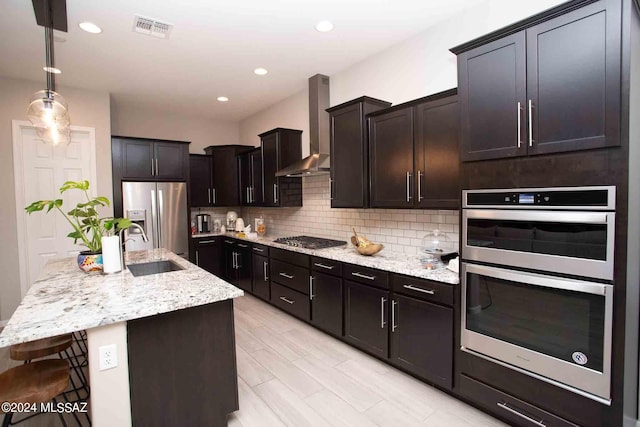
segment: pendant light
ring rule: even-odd
[[[31,98],[27,113],[29,119],[36,129],[37,135],[43,142],[55,145],[70,143],[70,119],[67,104],[64,98],[55,91],[55,74],[46,70],[47,89],[35,93]],[[46,59],[46,69],[50,70],[54,68],[53,17],[52,0],[44,0],[43,8],[44,16]],[[34,11],[36,3],[34,0]],[[36,10],[36,17],[39,11]]]

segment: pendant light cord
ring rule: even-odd
[[[46,70],[47,91],[55,91],[55,75],[51,70],[54,66],[54,52],[53,29],[53,20],[51,4],[51,0],[45,0],[44,4],[45,12],[45,19],[46,23],[45,32],[46,62],[47,72]]]

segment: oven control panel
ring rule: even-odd
[[[511,206],[525,208],[529,206],[556,208],[591,208],[600,209],[607,208],[614,209],[615,201],[615,187],[603,187],[577,188],[537,189],[497,190],[467,190],[463,192],[463,199],[464,207],[506,207]]]

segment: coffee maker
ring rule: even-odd
[[[196,229],[197,233],[206,233],[210,231],[211,216],[208,214],[197,214],[196,217]]]

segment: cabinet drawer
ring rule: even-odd
[[[308,268],[309,266],[309,256],[307,255],[291,251],[277,248],[270,248],[270,254],[271,258],[283,261],[303,267]]]
[[[311,270],[322,272],[330,275],[341,276],[342,274],[342,263],[337,261],[321,258],[315,257],[311,257]]]
[[[389,287],[388,281],[389,273],[375,269],[348,264],[343,264],[343,278],[366,284],[380,287],[388,289]]]
[[[218,237],[201,237],[203,238],[198,238],[194,239],[194,242],[196,246],[210,246],[216,244],[220,244],[222,243],[222,239]]]
[[[310,274],[308,268],[304,268],[277,260],[271,258],[271,264],[270,268],[271,274],[271,280],[308,295],[309,294],[310,278]]]
[[[524,426],[569,427],[577,427],[577,425],[514,397],[468,377],[464,375],[460,375],[459,389],[460,393],[493,413],[497,414],[519,426]]]
[[[392,287],[393,291],[417,298],[451,306],[453,305],[454,293],[453,285],[449,285],[412,277],[400,275],[392,274],[391,279]]]
[[[264,245],[254,243],[253,245],[252,243],[252,251],[253,253],[258,255],[265,256],[265,257],[269,255],[269,247]]]
[[[270,300],[272,304],[304,320],[309,321],[310,319],[310,302],[308,296],[296,291],[280,285],[276,283],[271,283],[271,298]]]

